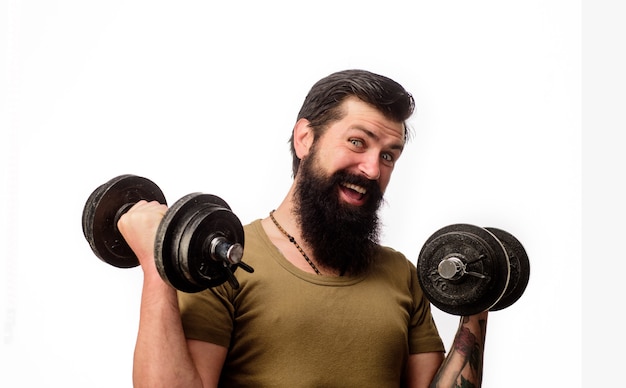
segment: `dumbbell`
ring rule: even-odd
[[[154,249],[155,263],[161,277],[169,284],[178,290],[190,293],[217,286],[228,281],[234,289],[240,286],[233,272],[239,267],[248,272],[253,272],[252,268],[241,261],[243,255],[244,235],[242,224],[225,201],[215,195],[200,193],[191,193],[179,199],[166,212],[157,229]],[[146,178],[129,174],[115,177],[94,190],[87,200],[83,210],[82,219],[83,234],[96,256],[106,263],[121,268],[131,268],[139,265],[139,261],[124,239],[117,227],[120,217],[140,200],[157,201],[162,204],[167,204],[163,193],[155,183]]]
[[[428,238],[421,249],[417,262],[417,269],[420,285],[426,297],[434,306],[447,313],[464,316],[478,313],[482,311],[498,311],[510,306],[522,296],[528,283],[530,274],[530,263],[524,247],[513,235],[501,229],[489,227],[480,227],[468,224],[454,224],[439,229]]]

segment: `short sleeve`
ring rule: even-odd
[[[183,328],[186,338],[208,342],[227,347],[229,346],[230,341],[233,329],[234,313],[234,308],[232,302],[232,291],[226,284],[196,293],[190,293],[178,292],[178,296],[179,306]]]
[[[424,295],[418,281],[416,267],[409,260],[408,262],[410,273],[410,287],[413,297],[413,308],[411,312],[409,327],[409,351],[411,354],[437,351],[435,352],[446,351],[431,312],[431,305]]]

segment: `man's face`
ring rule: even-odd
[[[355,98],[349,98],[341,104],[346,114],[341,120],[333,122],[315,144],[317,155],[318,168],[325,174],[329,176],[337,171],[344,170],[352,174],[377,182],[382,193],[384,193],[390,180],[395,163],[401,155],[404,145],[404,128],[403,124],[388,119],[372,106]],[[367,193],[360,187],[346,184],[338,188],[342,201],[355,206],[360,206],[366,201]]]
[[[326,131],[310,148],[308,153],[302,160],[296,183],[295,208],[303,237],[314,250],[315,259],[324,266],[354,274],[366,271],[372,259],[372,250],[378,241],[379,227],[377,212],[396,160],[399,158],[404,142],[404,126],[387,119],[375,109],[358,100],[351,99],[343,103],[347,115],[329,126]]]

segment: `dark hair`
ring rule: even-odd
[[[307,119],[314,131],[314,140],[318,139],[332,122],[341,119],[344,113],[340,107],[342,102],[348,97],[354,96],[371,105],[381,112],[385,117],[394,121],[403,123],[405,131],[405,142],[409,137],[409,130],[405,121],[412,115],[415,105],[412,95],[408,92],[398,83],[387,77],[363,70],[355,70],[346,70],[333,73],[315,83],[305,98],[297,119]],[[299,168],[300,160],[295,153],[293,133],[290,142],[292,157],[292,171],[294,178]]]

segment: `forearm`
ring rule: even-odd
[[[488,313],[484,312],[468,317],[461,317],[459,328],[456,335],[450,351],[434,379],[430,387],[480,387],[482,382],[483,358],[487,319]]]
[[[202,382],[191,356],[183,331],[176,291],[162,279],[157,269],[154,256],[155,237],[161,221],[167,210],[166,206],[156,202],[139,201],[126,213],[120,217],[117,225],[120,232],[139,260],[144,276],[141,299],[139,327],[135,349],[133,368],[134,387],[202,387]]]
[[[161,280],[147,275],[144,279],[144,286],[141,301],[139,329],[134,356],[133,381],[135,387],[202,387],[202,382],[190,355],[182,327],[178,305],[176,291]]]

